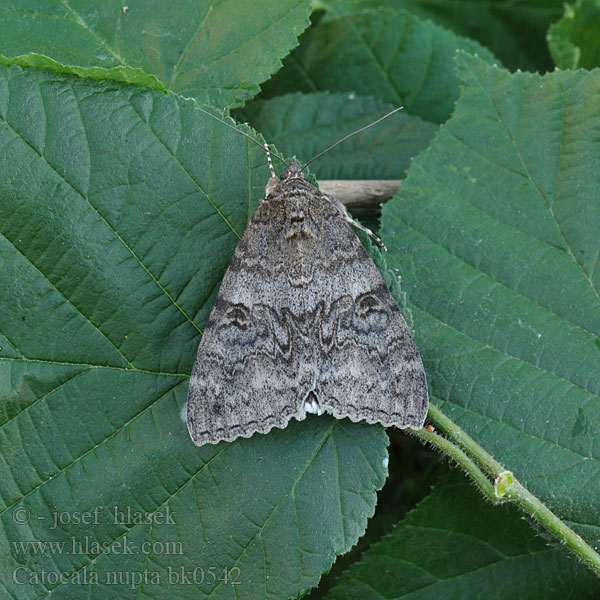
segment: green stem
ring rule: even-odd
[[[564,544],[591,569],[600,577],[600,555],[577,534],[551,511],[538,499],[521,484],[516,480],[508,492],[506,497],[513,501],[534,518],[557,538],[560,542]]]
[[[498,498],[495,495],[493,486],[486,474],[482,472],[478,465],[461,449],[454,444],[449,440],[433,432],[422,429],[420,430],[410,431],[410,433],[439,449],[459,464],[467,473],[486,496],[494,502],[498,502]]]
[[[445,436],[424,429],[412,432],[417,437],[431,444],[454,459],[472,478],[485,495],[494,502],[509,501],[513,502],[535,519],[590,567],[600,577],[600,555],[516,479],[501,495],[497,495],[492,480],[497,482],[501,479],[511,481],[512,474],[489,454],[455,423],[442,413],[440,409],[430,403],[428,417]]]
[[[498,477],[505,467],[499,463],[479,445],[455,423],[450,419],[438,408],[430,403],[428,414],[428,418],[438,426],[442,430],[444,434],[455,442],[477,461],[490,476],[494,478]]]

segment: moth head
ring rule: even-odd
[[[295,179],[306,180],[306,177],[299,162],[294,158],[290,163],[287,169],[284,170],[279,177],[275,176],[270,178],[266,186],[266,195],[267,197],[274,193],[279,185],[283,182]]]

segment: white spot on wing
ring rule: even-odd
[[[324,411],[315,399],[305,401],[304,407],[306,412],[307,413],[321,415],[325,412]]]

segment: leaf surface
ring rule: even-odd
[[[405,9],[423,19],[428,19],[462,36],[473,39],[492,51],[509,70],[550,70],[552,66],[545,39],[547,29],[561,14],[564,3],[560,0],[495,0],[491,2],[484,0],[470,0],[467,5],[463,0],[392,0],[385,5],[397,9]],[[380,0],[318,0],[316,6],[327,10],[326,19],[367,9],[374,9],[381,6]]]
[[[549,28],[548,35],[548,42],[551,54],[556,66],[562,69],[573,69],[582,68],[591,69],[600,66],[600,0],[578,0],[574,3],[565,5],[565,11],[563,17]]]
[[[372,123],[396,107],[376,99],[349,94],[320,92],[309,94],[296,93],[278,96],[268,100],[257,99],[236,112],[236,118],[247,121],[288,156],[297,155],[301,161],[306,162],[345,136]],[[311,164],[310,169],[319,179],[390,179],[403,177],[413,157],[428,145],[437,129],[435,125],[401,111],[369,129],[344,142]]]
[[[372,600],[408,598],[412,600],[435,600],[441,598],[494,598],[500,600],[559,600],[595,597],[600,590],[600,583],[592,573],[557,547],[550,546],[513,506],[494,506],[482,502],[480,495],[464,476],[456,472],[438,482],[430,494],[387,536],[383,538],[364,553],[360,561],[351,566],[328,595],[328,600]]]
[[[309,29],[302,37],[299,47],[285,60],[283,69],[263,86],[264,96],[273,96],[295,91],[310,92],[320,91],[341,92],[354,92],[360,95],[374,96],[395,106],[404,106],[408,113],[434,123],[441,123],[449,117],[458,94],[458,80],[454,71],[454,56],[457,49],[468,50],[492,62],[496,59],[488,50],[474,41],[464,38],[428,21],[424,21],[409,12],[380,8],[330,20]]]
[[[125,5],[120,1],[110,0],[99,3],[91,0],[29,2],[0,0],[0,35],[3,56],[14,57],[34,52],[75,68],[138,68],[154,76],[170,91],[222,106],[239,106],[259,91],[259,85],[281,67],[281,60],[297,43],[297,38],[308,25],[311,8],[309,0],[293,0],[283,3],[277,0],[261,1],[260,10],[249,10],[246,0],[235,0],[217,3],[207,0],[190,3],[182,0],[161,1],[155,0]]]
[[[556,72],[543,76],[508,72],[463,53],[457,59],[462,78],[462,94],[453,117],[438,133],[432,145],[414,161],[398,197],[383,209],[381,234],[391,251],[390,264],[397,264],[412,307],[418,345],[422,354],[434,401],[539,498],[597,549],[600,545],[600,207],[596,196],[600,185],[600,72]]]
[[[188,377],[203,327],[231,255],[263,192],[268,173],[264,152],[242,136],[197,110],[195,101],[116,83],[101,83],[15,67],[0,67],[0,448],[0,538],[2,595],[19,599],[132,597],[232,598],[296,597],[316,584],[338,555],[348,551],[362,534],[386,475],[387,437],[382,428],[321,417],[235,443],[197,448],[192,444],[183,417]]]

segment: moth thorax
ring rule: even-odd
[[[305,209],[304,203],[296,199],[288,200],[287,209],[287,239],[305,239],[311,237],[311,233]]]
[[[287,169],[282,172],[280,177],[274,176],[270,178],[266,186],[266,197],[275,192],[277,186],[283,182],[297,179],[305,181],[306,177],[301,166],[295,158],[291,162]]]

